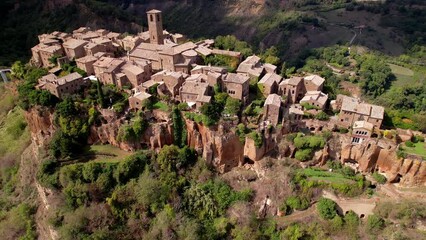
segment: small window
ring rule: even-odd
[[[153,16],[154,15],[150,15],[150,21],[153,22],[154,21]]]
[[[160,22],[160,15],[156,15],[157,19],[157,22]]]

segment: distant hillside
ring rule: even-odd
[[[6,0],[0,2],[0,12],[5,20],[0,22],[0,65],[7,65],[18,59],[27,59],[30,53],[30,49],[37,41],[37,34],[56,30],[69,31],[80,26],[100,27],[123,32],[138,32],[145,23],[145,13],[147,9],[158,8],[164,12],[164,20],[166,29],[173,32],[180,32],[192,38],[213,37],[219,35],[234,34],[239,38],[247,41],[260,50],[272,45],[278,46],[283,59],[296,55],[304,48],[325,46],[337,43],[348,43],[353,38],[353,44],[359,44],[391,54],[401,54],[407,46],[426,43],[426,3],[421,0],[391,0],[382,5],[352,2],[348,0],[216,0],[59,0]],[[359,30],[358,26],[362,26],[363,31]]]

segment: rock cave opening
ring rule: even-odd
[[[250,164],[250,165],[254,164],[254,161],[247,157],[244,157],[244,164]]]
[[[391,181],[389,182],[394,184],[395,183],[399,183],[401,181],[402,175],[401,174],[397,174],[397,176]]]

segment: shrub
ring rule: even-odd
[[[329,120],[329,116],[324,112],[322,111],[316,115],[315,114],[315,118],[322,121],[326,121]]]
[[[341,134],[345,134],[349,132],[350,131],[346,128],[341,127],[340,126],[339,131]]]
[[[309,201],[305,198],[304,198],[297,196],[291,196],[287,198],[285,202],[288,207],[294,210],[304,210],[308,208],[309,206]]]
[[[255,131],[252,132],[247,135],[247,136],[252,139],[253,139],[256,147],[259,148],[262,146],[263,142],[263,140],[261,134]]]
[[[37,173],[37,179],[40,183],[42,186],[50,188],[59,188],[59,173],[56,171],[59,166],[58,162],[55,160],[49,160],[45,161],[41,164]]]
[[[385,224],[385,221],[380,217],[376,215],[370,215],[367,220],[367,229],[372,233],[374,233],[384,228]]]
[[[382,184],[386,183],[387,180],[385,176],[382,175],[377,172],[374,172],[372,175],[375,180],[379,183]]]
[[[320,215],[323,219],[333,219],[337,214],[337,206],[335,202],[329,199],[325,198],[321,198],[318,202],[317,209]]]
[[[405,144],[407,147],[411,147],[410,148],[415,146],[413,142],[411,141],[406,141]]]
[[[417,135],[413,137],[413,142],[417,143],[418,142],[425,142],[425,138],[421,135]]]
[[[188,109],[189,107],[187,103],[185,102],[181,102],[183,103],[179,103],[178,106],[178,110],[183,111],[189,110]]]
[[[303,162],[304,161],[310,160],[312,156],[312,149],[306,148],[308,149],[301,149],[297,150],[296,155],[295,153],[295,158],[298,160]]]

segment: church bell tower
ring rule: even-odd
[[[154,44],[158,44],[160,45],[164,44],[163,33],[162,16],[161,11],[154,9],[147,12],[148,22],[149,31],[150,35],[150,43]]]

